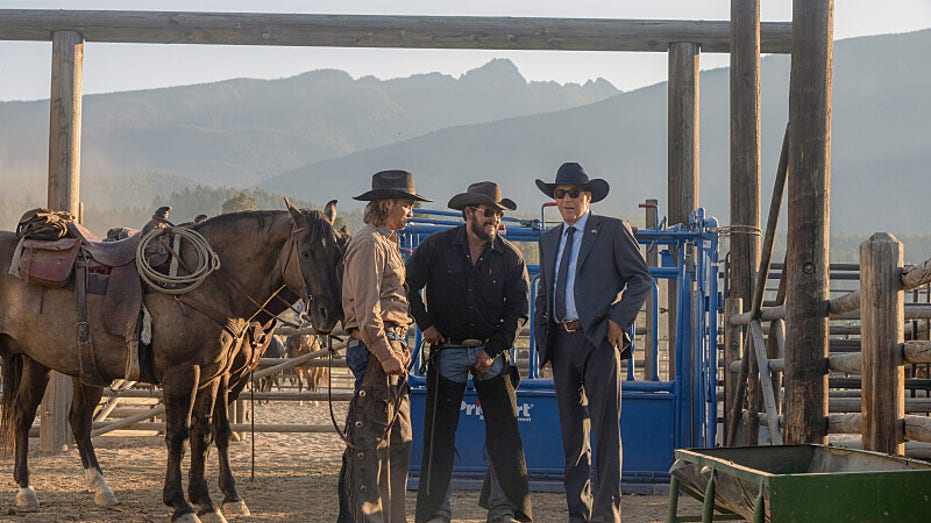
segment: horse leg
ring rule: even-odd
[[[165,406],[166,430],[165,440],[168,452],[168,461],[166,469],[166,477],[163,490],[163,503],[174,510],[171,519],[172,523],[202,523],[185,499],[182,485],[181,464],[190,432],[190,426],[192,411],[200,377],[200,367],[195,365],[190,367],[180,366],[167,369],[163,374],[163,402]]]
[[[222,379],[214,408],[214,415],[213,422],[215,434],[215,441],[218,452],[219,476],[219,486],[224,495],[221,506],[224,514],[244,516],[250,516],[251,512],[243,499],[239,496],[231,469],[229,458],[229,445],[232,435],[229,417],[229,391],[228,384],[229,376],[225,375]]]
[[[205,523],[227,523],[226,519],[210,497],[205,475],[206,460],[209,450],[209,446],[213,439],[212,422],[220,379],[215,379],[207,386],[198,392],[195,401],[192,416],[190,441],[191,445],[191,463],[189,477],[188,495],[189,499],[198,509],[197,516]]]
[[[304,375],[306,371],[303,367],[294,367],[294,371],[296,378],[298,391],[300,395],[303,391],[304,379]],[[303,400],[299,400],[299,406],[303,406]]]
[[[78,447],[86,480],[89,487],[95,491],[94,501],[97,506],[107,507],[117,505],[119,502],[107,483],[98,462],[91,438],[93,412],[102,397],[103,388],[84,385],[78,378],[72,378],[72,385],[73,394],[69,419],[73,435]]]
[[[24,508],[35,507],[39,505],[36,493],[29,483],[28,456],[29,432],[36,415],[37,408],[41,402],[50,377],[50,370],[24,354],[21,358],[22,368],[18,390],[13,406],[14,435],[14,480],[19,484],[20,489],[16,496],[16,506]]]

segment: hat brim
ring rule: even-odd
[[[608,182],[602,179],[593,179],[585,184],[568,184],[576,186],[585,191],[591,192],[592,196],[591,203],[599,202],[605,198],[609,192],[610,188]],[[548,183],[538,179],[534,181],[539,189],[550,198],[554,198],[554,194],[555,190],[558,185],[567,185],[565,184]]]
[[[484,195],[475,193],[462,193],[454,196],[450,199],[447,205],[450,209],[461,210],[469,206],[488,205],[503,211],[508,210],[513,211],[517,209],[516,203],[508,198],[503,198],[499,203]]]
[[[371,201],[387,199],[404,199],[425,202],[431,202],[433,201],[417,194],[409,193],[400,190],[392,189],[373,189],[352,198],[358,201]]]

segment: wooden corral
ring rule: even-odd
[[[760,23],[759,0],[732,0],[732,21],[683,21],[460,17],[417,17],[96,11],[0,10],[0,39],[53,41],[49,186],[49,206],[79,214],[80,103],[83,41],[228,45],[299,45],[308,46],[669,52],[669,187],[667,214],[674,223],[699,206],[699,135],[698,72],[700,52],[731,52],[732,186],[731,200],[732,270],[736,277],[732,292],[757,323],[766,313],[751,286],[752,274],[768,272],[769,260],[760,260],[759,192],[759,53],[792,52],[786,162],[793,169],[785,175],[789,186],[787,275],[783,298],[793,307],[785,312],[786,441],[791,442],[822,442],[827,434],[826,409],[828,331],[828,278],[829,208],[833,0],[795,2],[792,23]],[[41,446],[46,450],[60,449],[67,440],[63,414],[55,410],[68,402],[60,398],[45,405],[43,429],[50,428],[56,435]],[[728,328],[727,365],[740,356],[740,333]],[[743,355],[743,376],[754,375],[751,360],[767,361],[763,347]],[[737,390],[747,382],[739,379],[727,383],[732,407]],[[751,397],[762,397],[765,390],[753,388]],[[729,312],[745,312],[732,301]],[[753,328],[752,337],[759,338],[760,328]]]
[[[829,413],[825,417],[824,431],[829,434],[859,434],[864,449],[888,453],[928,458],[931,439],[931,381],[916,378],[906,379],[906,369],[913,375],[915,368],[931,363],[931,343],[928,339],[928,326],[931,321],[931,258],[920,265],[903,266],[903,245],[890,233],[877,233],[861,245],[859,271],[861,289],[827,301],[831,321],[860,324],[836,329],[832,326],[831,351],[822,364],[829,385],[824,398]],[[773,443],[779,442],[786,422],[779,409],[780,389],[772,386],[771,373],[779,374],[786,371],[788,363],[784,357],[771,358],[757,349],[749,353],[757,356],[761,373],[751,379],[761,381],[766,407],[762,412],[751,409],[738,411],[740,419],[766,424]],[[774,342],[780,355],[789,351],[782,322],[787,313],[785,306],[764,307],[758,316],[748,313],[735,313],[740,309],[738,298],[728,298],[726,322],[733,329],[749,326],[752,348],[764,346],[763,323],[769,322],[768,341]],[[728,374],[740,375],[743,361],[730,362]],[[920,298],[922,293],[910,293],[922,288],[924,301],[905,303],[905,295]],[[732,400],[736,406],[745,403],[738,397]],[[850,334],[860,334],[859,338],[849,339]]]

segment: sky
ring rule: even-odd
[[[89,94],[209,82],[242,77],[271,79],[293,76],[310,70],[327,68],[344,70],[356,78],[370,74],[383,79],[436,71],[456,76],[498,57],[511,59],[527,80],[583,83],[588,80],[603,77],[620,89],[629,90],[667,80],[666,53],[603,53],[539,51],[432,50],[295,47],[275,47],[115,44],[85,43],[83,90]],[[0,0],[0,9],[93,9],[190,11],[467,16],[519,16],[584,18],[729,20],[730,0],[471,0],[467,1],[407,0],[161,0],[154,2],[123,0]],[[931,0],[898,0],[887,2],[860,0],[839,0],[835,2],[835,39],[917,30],[931,27]],[[0,101],[48,98],[51,43],[0,41]],[[791,21],[791,0],[761,0],[762,21]],[[726,54],[704,54],[700,59],[703,70],[728,65]]]

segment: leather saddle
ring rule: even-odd
[[[20,260],[20,275],[28,283],[45,287],[62,287],[74,282],[79,308],[79,343],[82,353],[82,366],[81,379],[92,385],[106,386],[95,366],[87,326],[86,293],[104,295],[104,314],[107,332],[124,338],[128,346],[127,377],[136,380],[139,371],[137,326],[141,317],[144,289],[135,262],[141,238],[153,228],[169,224],[166,220],[156,220],[154,215],[152,220],[143,230],[117,241],[101,241],[89,230],[75,221],[67,224],[70,237],[52,241],[24,239]],[[166,265],[170,255],[167,249],[158,246],[144,254],[151,267]]]

